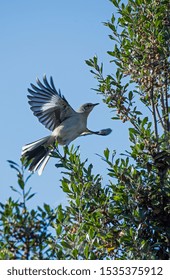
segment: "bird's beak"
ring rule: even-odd
[[[99,103],[95,103],[95,104],[92,105],[95,106],[99,105]]]

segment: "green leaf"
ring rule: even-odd
[[[133,92],[131,90],[128,95],[128,99],[131,101],[133,98]]]
[[[61,245],[65,248],[72,249],[72,247],[69,243],[65,241],[61,241]]]
[[[93,239],[95,234],[95,232],[93,228],[91,226],[88,232],[90,239]]]
[[[22,178],[20,178],[19,177],[18,182],[19,185],[22,190],[24,189],[25,184]]]
[[[119,4],[117,3],[120,3],[116,0],[111,0],[111,1],[115,7],[119,8]]]
[[[9,187],[13,190],[11,191],[13,191],[21,195],[21,194],[17,189],[12,186]]]
[[[92,61],[93,60],[85,60],[85,62],[88,66],[93,67],[94,65]]]
[[[139,135],[138,129],[137,131],[135,128],[129,128],[129,131],[130,133],[135,135]]]
[[[43,205],[46,212],[49,213],[50,213],[50,206],[48,204],[44,203],[44,205]]]
[[[122,197],[118,195],[116,195],[112,198],[114,198],[114,201],[121,201],[122,199]]]
[[[120,120],[120,118],[118,117],[113,117],[110,119],[116,120]]]
[[[107,161],[108,161],[110,153],[109,149],[107,147],[104,151],[104,155]]]
[[[9,162],[10,167],[16,170],[18,172],[16,173],[20,173],[19,165],[16,163],[10,160],[7,160],[8,164]]]
[[[29,196],[28,196],[26,200],[28,201],[29,200],[36,194],[34,193],[32,194]]]
[[[75,247],[72,252],[73,257],[77,259],[78,255],[78,251]]]
[[[107,25],[113,32],[115,35],[116,33],[116,27],[114,26],[115,25],[108,22]]]
[[[145,117],[142,121],[141,125],[144,126],[148,121],[148,117]]]
[[[56,228],[57,235],[60,235],[62,231],[62,227],[61,224],[58,224]]]
[[[94,56],[93,58],[94,64],[94,68],[98,71],[100,71],[98,64],[98,60],[97,56]]]
[[[64,217],[64,215],[61,209],[60,211],[59,209],[57,217],[60,223],[61,221],[62,223],[62,221]]]
[[[112,14],[111,21],[111,22],[113,25],[115,21],[115,17],[114,14]]]
[[[59,164],[55,164],[55,165],[57,168],[61,168],[65,166],[61,163],[57,163]]]
[[[8,163],[17,167],[19,167],[19,165],[15,162],[11,160],[7,160]]]
[[[89,256],[89,245],[86,245],[84,249],[84,254],[86,258],[87,260]]]
[[[66,193],[71,193],[71,191],[68,185],[68,182],[67,182],[63,180],[62,181],[62,190]]]

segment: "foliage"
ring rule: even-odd
[[[31,192],[31,187],[27,191],[26,184],[30,176],[29,176],[24,180],[25,167],[20,168],[15,162],[9,161],[11,168],[15,169],[17,173],[18,183],[18,188],[11,187],[12,191],[17,192],[20,198],[15,201],[10,197],[5,204],[0,203],[0,259],[41,259],[48,258],[48,252],[49,250],[47,241],[51,234],[48,229],[55,217],[54,210],[50,209],[49,205],[45,204],[43,208],[38,206],[36,210],[33,209],[29,210],[27,206],[28,201],[36,194]],[[24,164],[23,160],[21,164]]]
[[[131,142],[131,150],[126,152],[126,160],[119,159],[116,165],[106,160],[111,167],[109,170],[109,175],[116,179],[115,190],[116,194],[119,183],[127,194],[127,211],[131,212],[132,217],[124,228],[129,226],[132,232],[136,233],[135,238],[139,243],[136,248],[140,249],[138,258],[168,258],[170,241],[170,229],[169,224],[170,220],[169,209],[170,195],[169,191],[170,183],[169,171],[170,165],[170,120],[169,118],[170,108],[168,104],[170,97],[169,91],[170,81],[170,51],[169,47],[170,43],[170,6],[169,1],[155,0],[129,0],[127,5],[118,0],[110,1],[116,6],[119,16],[117,20],[113,14],[111,21],[104,23],[113,33],[108,37],[115,42],[113,50],[107,52],[112,58],[111,62],[117,65],[116,75],[108,75],[104,78],[103,69],[103,64],[99,65],[97,56],[85,62],[92,68],[91,72],[94,74],[98,81],[98,88],[96,91],[104,97],[103,101],[111,108],[115,109],[115,114],[112,118],[126,122],[131,122],[131,127],[129,130],[129,138]],[[128,246],[126,242],[122,242],[131,253],[132,258],[138,257],[131,246],[135,247],[135,242]],[[144,118],[140,108],[141,103],[146,107],[148,116]],[[142,254],[141,246],[147,250]],[[131,163],[125,164],[128,160],[131,159]]]
[[[104,75],[103,64],[100,65],[96,56],[86,61],[98,82],[97,94],[103,94],[103,100],[114,112],[112,119],[130,123],[129,136],[131,144],[130,149],[118,157],[115,151],[105,150],[98,160],[104,160],[107,166],[108,184],[104,187],[102,177],[98,174],[94,176],[92,164],[87,165],[87,160],[82,163],[78,148],[70,147],[64,147],[64,155],[60,154],[57,146],[52,156],[58,160],[56,167],[62,169],[61,189],[67,194],[68,204],[65,208],[60,205],[55,209],[46,204],[42,208],[38,206],[36,210],[29,210],[28,202],[34,195],[26,185],[28,179],[24,179],[27,165],[22,158],[22,168],[10,160],[10,166],[16,170],[18,178],[18,189],[12,187],[13,191],[17,192],[20,197],[16,202],[10,197],[5,204],[0,203],[0,259],[170,259],[170,191],[170,121],[169,116],[170,108],[168,103],[170,96],[169,88],[170,82],[170,12],[170,5],[168,0],[129,0],[126,5],[121,0],[111,0],[119,16],[112,15],[111,21],[105,23],[111,32],[109,36],[113,43],[113,50],[107,52],[115,68],[115,75]]]

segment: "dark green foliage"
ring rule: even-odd
[[[122,246],[125,246],[125,252],[130,251],[128,258],[155,259],[168,259],[170,247],[170,143],[170,120],[169,116],[170,110],[169,103],[170,97],[169,93],[170,79],[170,52],[169,48],[170,42],[170,6],[169,1],[149,0],[145,0],[135,1],[129,0],[127,5],[119,1],[110,1],[116,6],[120,16],[116,19],[114,14],[110,21],[105,24],[111,31],[110,39],[114,41],[114,46],[112,51],[107,52],[112,58],[111,62],[117,66],[115,75],[108,75],[104,78],[103,71],[103,65],[99,66],[97,56],[86,62],[92,69],[91,71],[98,80],[98,87],[97,92],[103,95],[105,103],[111,108],[115,109],[114,121],[116,119],[131,123],[131,127],[129,130],[129,138],[131,142],[131,150],[126,152],[126,159],[120,159],[112,164],[108,160],[108,151],[106,162],[110,164],[109,175],[116,179],[116,184],[111,183],[114,187],[115,196],[117,201],[119,201],[122,208],[119,213],[122,215],[122,226],[125,221],[125,230],[123,234],[126,238],[121,240]],[[141,103],[145,105],[148,117],[142,117]],[[117,197],[117,193],[120,193],[119,188],[119,184],[121,187],[121,199]]]
[[[29,210],[27,206],[27,202],[36,194],[31,193],[31,187],[28,191],[26,188],[26,183],[30,176],[24,181],[24,174],[25,168],[23,167],[20,169],[16,163],[9,161],[11,167],[17,171],[18,183],[18,188],[11,187],[12,190],[18,193],[19,198],[16,202],[10,197],[5,204],[0,203],[0,259],[48,259],[48,253],[49,249],[47,240],[51,235],[48,229],[55,217],[54,212],[48,205],[44,204],[44,208],[37,207],[36,211],[33,209]]]

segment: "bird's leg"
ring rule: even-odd
[[[92,131],[88,129],[84,132],[81,134],[81,136],[92,135],[92,134],[104,136],[110,135],[109,134],[113,131],[109,128],[105,129],[101,129],[100,131]]]

